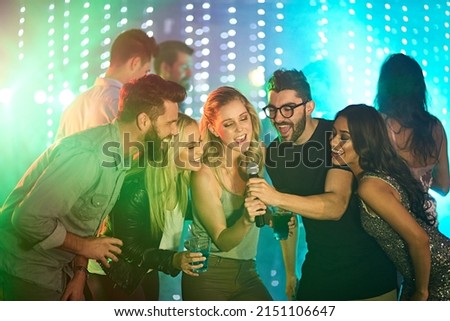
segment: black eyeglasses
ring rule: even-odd
[[[280,111],[281,115],[286,118],[288,118],[292,117],[295,108],[302,106],[309,102],[309,100],[296,104],[293,103],[284,105],[278,108],[271,105],[268,105],[262,109],[265,113],[268,118],[273,119],[276,117],[277,111]]]

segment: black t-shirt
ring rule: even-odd
[[[363,230],[360,220],[359,201],[357,195],[353,193],[346,211],[340,220],[336,221],[302,218],[306,233],[306,240],[308,244],[308,252],[302,267],[302,275],[299,286],[298,298],[304,300],[355,300],[377,296],[394,289],[396,285],[396,275],[394,267],[374,239]],[[330,145],[329,141],[332,131],[332,121],[320,119],[318,125],[309,141],[302,145],[294,145],[289,142],[283,142],[273,141],[266,150],[266,168],[274,186],[278,191],[303,196],[315,195],[324,193],[325,182],[328,171],[336,166],[332,166]],[[341,170],[349,170],[346,167],[336,167]]]

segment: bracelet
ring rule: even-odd
[[[74,266],[73,270],[74,272],[77,271],[81,271],[85,273],[86,277],[90,276],[89,275],[89,273],[86,267],[85,266],[77,265],[78,266]]]

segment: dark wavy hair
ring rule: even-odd
[[[180,85],[172,81],[168,81],[155,74],[150,74],[143,77],[130,81],[121,88],[119,100],[119,110],[117,118],[122,121],[127,122],[134,121],[137,116],[142,113],[146,113],[152,121],[156,121],[159,116],[165,113],[164,102],[167,100],[178,103],[182,102],[186,97],[186,90]]]
[[[279,92],[285,90],[294,90],[299,98],[303,99],[303,101],[308,100],[312,100],[310,85],[309,84],[306,77],[303,72],[295,69],[288,70],[286,69],[277,69],[273,74],[268,81],[266,85],[267,92],[272,91]]]
[[[390,141],[385,123],[380,113],[373,107],[362,104],[357,105],[350,105],[338,112],[335,118],[342,117],[346,119],[355,151],[360,157],[359,164],[363,172],[377,172],[386,174],[394,178],[406,193],[410,205],[410,209],[418,217],[428,224],[433,226],[434,222],[426,214],[425,200],[427,193],[423,191],[421,184],[414,178],[406,162],[397,154]]]
[[[412,58],[401,53],[397,53],[389,56],[384,62],[381,68],[377,86],[377,91],[375,103],[379,110],[389,118],[396,120],[402,127],[412,129],[412,133],[404,148],[408,150],[424,164],[431,158],[437,158],[439,149],[437,143],[433,137],[433,129],[438,123],[437,118],[428,112],[427,99],[427,89],[423,73],[419,64]]]

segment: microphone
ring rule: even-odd
[[[247,166],[247,173],[249,178],[258,178],[259,168],[258,164],[253,162],[249,162]],[[260,215],[255,217],[255,222],[256,226],[260,228],[264,226],[265,225],[264,216],[262,215]]]

